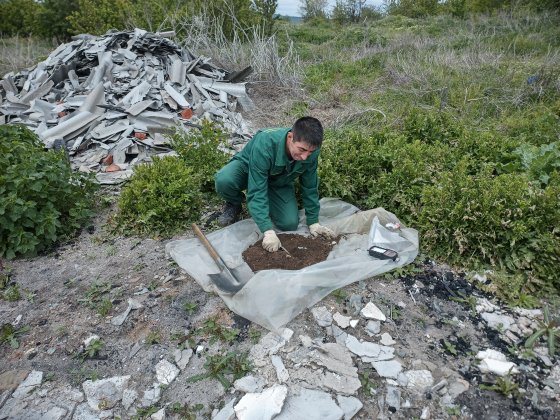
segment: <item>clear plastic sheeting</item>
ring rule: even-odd
[[[264,270],[254,273],[243,260],[242,253],[263,236],[252,219],[244,220],[207,235],[208,239],[229,267],[236,268],[241,281],[246,281],[245,286],[234,295],[226,295],[215,288],[208,274],[220,272],[215,263],[197,238],[169,242],[166,247],[167,254],[208,292],[215,291],[233,312],[276,332],[304,310],[315,304],[333,291],[349,284],[376,276],[411,263],[418,254],[418,233],[415,229],[403,227],[395,229],[401,223],[395,215],[381,208],[364,211],[337,199],[321,199],[320,222],[342,237],[325,261],[297,270]],[[397,251],[399,255],[398,261],[374,259],[366,252],[372,244]],[[303,211],[300,216],[300,224],[297,231],[288,233],[309,234]]]

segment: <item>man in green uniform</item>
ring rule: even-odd
[[[298,225],[298,208],[294,185],[295,179],[299,178],[306,218],[310,233],[315,236],[335,237],[334,231],[318,223],[319,208],[317,165],[320,149],[323,139],[323,128],[318,119],[311,117],[302,117],[295,122],[293,128],[275,128],[258,131],[240,153],[235,155],[215,176],[216,191],[226,200],[225,209],[217,221],[223,226],[233,223],[239,216],[243,199],[243,191],[247,190],[247,205],[249,212],[260,230],[264,233],[263,248],[270,252],[275,252],[280,248],[281,244],[273,228],[283,231],[296,230]]]

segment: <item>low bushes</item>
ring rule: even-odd
[[[420,230],[422,251],[451,263],[465,267],[491,266],[513,273],[523,273],[527,279],[545,283],[544,290],[554,287],[560,291],[560,275],[557,269],[560,263],[560,174],[560,158],[557,142],[544,145],[536,138],[533,146],[521,138],[506,137],[497,130],[480,130],[466,127],[442,113],[413,110],[399,128],[364,133],[352,128],[327,134],[321,155],[320,172],[322,196],[337,196],[363,208],[384,207],[394,212],[405,222]]]
[[[164,235],[168,236],[188,227],[190,223],[199,219],[203,206],[217,199],[213,189],[213,174],[227,162],[229,155],[224,151],[226,146],[226,135],[216,123],[204,122],[201,130],[193,129],[187,132],[180,130],[172,136],[171,143],[178,155],[161,158],[154,157],[153,163],[136,167],[133,176],[123,189],[118,202],[118,210],[116,221],[122,231],[128,233]]]
[[[92,216],[93,200],[95,185],[89,177],[83,174],[73,172],[63,152],[45,151],[43,145],[33,133],[23,126],[11,125],[1,125],[0,133],[0,257],[12,258],[18,255],[33,254],[46,249],[55,242],[72,234]]]

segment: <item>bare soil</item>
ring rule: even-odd
[[[272,269],[298,270],[311,265],[324,261],[338,240],[330,240],[319,237],[308,237],[297,234],[279,234],[278,236],[285,250],[281,248],[276,252],[268,252],[262,246],[262,240],[249,247],[242,255],[244,259],[254,272],[261,270]]]

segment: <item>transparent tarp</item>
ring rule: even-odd
[[[233,295],[221,293],[213,284],[208,274],[220,271],[198,238],[174,241],[167,244],[166,252],[183,269],[200,284],[205,291],[218,293],[229,308],[234,312],[273,331],[277,331],[305,309],[312,306],[333,291],[349,284],[376,276],[412,262],[418,254],[418,233],[414,228],[394,228],[401,223],[395,215],[381,208],[364,211],[337,199],[323,198],[321,202],[320,223],[330,228],[337,234],[343,236],[325,261],[297,270],[265,270],[254,273],[243,260],[242,253],[263,236],[252,219],[243,220],[218,231],[208,234],[207,238],[230,268],[236,268],[240,280],[247,282],[241,290]],[[395,250],[399,255],[398,261],[376,259],[370,256],[366,250],[374,245]],[[283,232],[309,235],[302,210],[298,230],[294,232]]]

